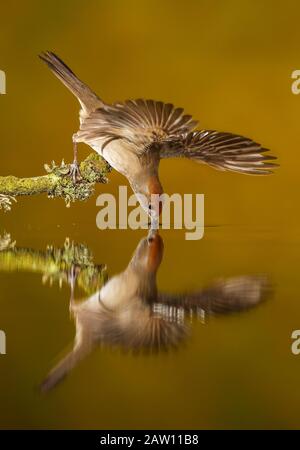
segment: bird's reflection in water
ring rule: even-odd
[[[82,359],[98,344],[120,347],[137,352],[146,350],[155,351],[178,346],[185,338],[188,332],[186,317],[196,316],[202,319],[207,315],[214,313],[225,313],[245,310],[255,306],[263,300],[268,289],[268,283],[265,276],[244,276],[217,281],[207,288],[198,292],[182,294],[169,294],[161,292],[157,289],[156,278],[157,271],[163,258],[163,242],[158,233],[151,233],[148,237],[141,240],[138,245],[131,260],[123,272],[113,277],[96,293],[80,303],[76,303],[71,296],[70,308],[76,322],[76,333],[73,350],[52,370],[42,385],[42,390],[49,390],[54,386]]]
[[[51,249],[51,276],[53,272],[53,251],[60,267],[57,271],[59,280],[63,275],[71,286],[70,310],[75,321],[76,333],[72,350],[51,371],[41,385],[42,391],[48,391],[66,376],[79,362],[97,346],[102,345],[119,347],[133,352],[166,350],[179,345],[188,335],[191,318],[196,318],[205,321],[206,316],[244,311],[254,307],[264,300],[270,292],[270,285],[267,277],[261,275],[241,276],[218,280],[200,291],[177,294],[165,293],[158,290],[156,282],[156,276],[163,257],[163,240],[157,232],[151,232],[140,241],[129,263],[123,272],[106,281],[105,266],[95,266],[87,248],[68,244],[64,249]],[[24,255],[25,250],[16,248],[8,242],[0,253],[0,270],[3,270],[2,256],[15,255],[19,252]],[[78,303],[74,298],[74,288],[80,279],[81,288],[88,294],[90,285],[94,293]],[[44,277],[47,266],[44,255],[38,252],[40,264],[44,264]],[[102,284],[100,288],[95,293],[95,287]],[[12,265],[13,258],[9,257]],[[32,251],[28,251],[32,258]]]

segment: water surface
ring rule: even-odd
[[[56,231],[53,244],[45,237],[33,238],[31,232],[19,238],[2,234],[2,249],[0,254],[1,310],[1,327],[7,334],[7,354],[0,357],[1,371],[0,399],[5,408],[1,409],[1,427],[42,428],[103,428],[258,427],[291,427],[297,425],[297,412],[300,400],[298,390],[299,360],[290,351],[292,329],[299,328],[298,320],[300,307],[297,296],[297,261],[300,241],[296,233],[287,239],[281,239],[277,230],[250,230],[245,227],[223,227],[207,227],[204,240],[191,244],[184,240],[183,232],[164,232],[149,239],[141,232],[99,232],[89,244],[65,238],[61,231]]]

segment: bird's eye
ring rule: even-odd
[[[148,209],[151,210],[152,209],[152,205],[150,204],[149,203]]]

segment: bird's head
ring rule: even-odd
[[[150,217],[154,219],[158,219],[161,213],[162,207],[162,203],[160,197],[163,193],[163,189],[161,184],[157,175],[153,175],[149,176],[144,176],[139,178],[132,186],[136,196],[138,199],[142,207]]]
[[[130,263],[132,265],[137,269],[145,273],[155,273],[159,267],[162,261],[164,248],[163,241],[159,234],[157,230],[150,230],[147,236],[140,241],[137,247]]]

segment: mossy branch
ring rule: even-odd
[[[20,196],[39,195],[37,194],[47,193],[49,198],[60,197],[65,199],[67,206],[72,202],[79,200],[85,200],[93,194],[95,183],[107,183],[106,175],[112,170],[105,160],[95,153],[91,153],[80,165],[80,170],[82,179],[75,184],[69,174],[71,168],[69,164],[65,164],[63,160],[59,167],[53,161],[50,166],[45,164],[46,175],[36,177],[20,178],[13,176],[8,176],[0,177],[0,209],[7,211],[11,209],[12,202],[16,201],[15,197]]]
[[[9,272],[16,271],[27,271],[35,273],[41,273],[43,277],[43,283],[47,282],[51,285],[57,281],[60,287],[63,283],[72,284],[72,273],[76,270],[76,283],[88,296],[97,291],[107,281],[107,273],[106,266],[94,263],[93,256],[90,250],[84,244],[77,244],[66,238],[64,245],[60,248],[49,246],[44,250],[37,250],[17,247],[16,242],[12,240],[9,234],[0,235],[0,270]]]

